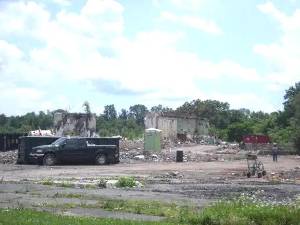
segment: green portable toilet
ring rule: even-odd
[[[144,141],[144,147],[145,151],[161,151],[161,130],[153,128],[150,128],[145,130]]]

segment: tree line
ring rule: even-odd
[[[284,143],[292,143],[300,149],[300,81],[285,91],[283,106],[283,110],[270,113],[266,113],[261,111],[255,112],[248,109],[231,109],[228,103],[215,100],[207,100],[203,101],[199,99],[194,100],[190,102],[186,102],[178,108],[174,109],[160,105],[154,106],[149,109],[140,103],[129,107],[129,109],[122,109],[118,113],[113,104],[105,106],[103,112],[96,116],[96,123],[97,131],[100,136],[105,136],[120,135],[131,139],[135,138],[142,137],[144,130],[144,118],[147,112],[175,112],[189,114],[194,114],[200,118],[204,118],[208,120],[210,124],[210,134],[218,137],[224,140],[241,142],[243,135],[250,134],[258,134],[269,135],[273,142]],[[52,125],[54,111],[41,112],[38,113],[31,112],[21,116],[7,116],[0,113],[0,133],[9,133],[18,132],[25,133],[31,130],[39,129],[52,129]],[[91,109],[88,102],[84,102],[83,107],[87,113],[91,113]]]

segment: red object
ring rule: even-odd
[[[244,136],[243,137],[243,142],[246,143],[250,143],[254,144],[255,143],[262,144],[271,143],[270,137],[266,135],[246,135]]]

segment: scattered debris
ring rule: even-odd
[[[122,151],[139,150],[143,150],[144,148],[144,140],[142,139],[132,140],[128,140],[124,138],[120,140],[120,150]]]
[[[5,164],[15,164],[17,160],[17,158],[18,150],[11,150],[13,151],[1,152],[0,153],[0,163]]]
[[[108,180],[106,183],[106,188],[116,188],[118,181],[119,180]]]
[[[135,158],[133,159],[140,160],[144,160],[145,158],[145,156],[143,155],[138,155],[133,157]]]

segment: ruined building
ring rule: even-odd
[[[162,131],[162,138],[168,138],[172,140],[179,139],[183,139],[183,140],[191,138],[196,135],[208,135],[209,131],[209,123],[207,120],[198,118],[194,115],[180,114],[182,113],[167,112],[169,113],[148,113],[145,118],[145,127],[146,129],[150,128],[154,128],[158,129]]]
[[[91,137],[95,136],[96,128],[96,115],[94,114],[78,113],[56,112],[54,115],[54,131],[56,136],[63,136],[70,135],[86,137]]]

